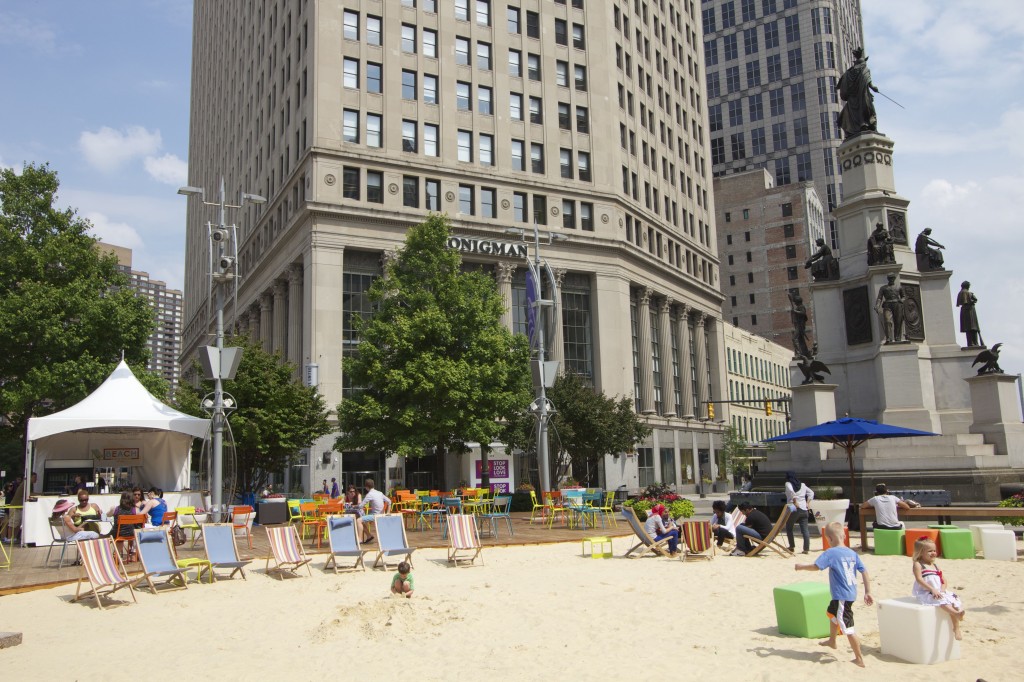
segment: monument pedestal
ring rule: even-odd
[[[1002,374],[988,374],[965,379],[970,387],[974,421],[970,428],[970,433],[983,435],[986,442],[993,444],[998,455],[1009,455],[1010,466],[1024,468],[1024,423],[1021,424],[1016,387],[1017,376]]]
[[[792,389],[792,419],[789,427],[790,431],[795,431],[836,419],[835,400],[836,384],[816,384],[794,385]],[[827,443],[792,441],[777,444],[776,449],[765,463],[760,465],[759,471],[768,472],[782,472],[790,470],[809,473],[821,471],[822,463],[831,445]],[[793,374],[802,374],[793,367]]]

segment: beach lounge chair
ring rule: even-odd
[[[376,515],[376,524],[378,551],[373,567],[377,569],[378,565],[387,569],[387,560],[393,557],[404,557],[412,566],[412,554],[415,549],[409,547],[402,517],[397,514]]]
[[[682,521],[679,525],[681,536],[681,541],[685,542],[686,548],[682,558],[686,560],[687,556],[713,559],[715,554],[715,543],[710,521]]]
[[[133,588],[133,581],[129,580],[123,564],[111,538],[106,537],[95,540],[82,540],[77,543],[82,562],[84,575],[80,578],[72,603],[91,594],[95,597],[98,607],[104,609],[100,596],[109,596],[121,588],[127,587],[131,593],[133,601],[137,603]],[[81,593],[82,583],[85,579],[89,581],[90,589],[86,594]]]
[[[460,561],[467,562],[472,565],[478,557],[483,565],[482,549],[476,520],[473,515],[449,514],[447,518],[448,535],[450,542],[448,561],[458,566]]]
[[[365,572],[364,553],[371,550],[360,549],[360,541],[356,529],[356,517],[351,515],[331,515],[326,519],[330,553],[324,566],[324,570],[333,567],[335,573],[338,573],[337,557],[355,558],[354,564],[344,568],[362,568]]]
[[[167,526],[148,529],[139,529],[135,531],[136,546],[143,569],[143,575],[135,580],[136,584],[145,580],[153,593],[158,593],[157,585],[153,582],[152,577],[164,578],[168,579],[160,584],[167,590],[183,588],[187,590],[186,577],[187,568],[178,567],[173,551]]]
[[[791,558],[795,554],[786,546],[776,539],[780,530],[784,528],[790,514],[788,506],[784,506],[778,519],[767,536],[759,541],[750,540],[752,543],[756,542],[752,548],[745,556],[752,557],[757,555],[766,548],[768,548],[778,553],[784,558]]]
[[[243,569],[252,561],[239,559],[233,524],[229,523],[205,523],[202,528],[202,535],[207,559],[210,563],[210,569],[213,579],[218,579],[214,569],[232,569],[227,578],[231,578],[238,572],[245,581],[246,577]]]
[[[641,557],[649,553],[659,556],[669,557],[668,538],[656,542],[646,531],[632,508],[623,506],[622,514],[631,527],[639,542],[626,552],[625,557],[630,558]],[[639,550],[639,554],[634,556],[634,552]]]
[[[266,570],[267,574],[276,573],[279,579],[283,579],[285,572],[298,578],[297,569],[305,565],[311,578],[312,575],[308,565],[312,559],[307,558],[293,526],[289,525],[271,525],[265,526],[273,556],[267,558]],[[275,567],[268,566],[272,558],[275,562]]]

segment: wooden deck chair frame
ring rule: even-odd
[[[97,605],[100,609],[104,609],[101,597],[110,595],[127,586],[134,602],[137,603],[133,587],[135,581],[129,579],[120,556],[110,536],[98,539],[78,541],[78,548],[82,563],[82,575],[78,582],[75,597],[70,601],[75,602],[90,596],[95,597]],[[89,583],[89,591],[84,594],[81,593],[82,583],[87,579]]]
[[[710,560],[715,557],[716,541],[712,530],[710,521],[681,521],[679,525],[680,533],[680,542],[684,542],[686,547],[682,554],[683,562],[689,557],[694,558],[702,558]]]
[[[478,527],[474,515],[462,514],[450,514],[446,520],[449,540],[448,561],[458,567],[460,561],[466,562],[471,566],[478,557],[483,565],[484,563]]]
[[[202,523],[202,536],[206,558],[210,563],[208,570],[215,581],[226,576],[217,576],[216,569],[232,569],[230,573],[225,578],[230,579],[238,572],[245,581],[246,579],[244,568],[252,561],[239,559],[236,535],[234,531],[234,523]],[[214,561],[210,553],[209,542],[207,532],[212,529],[216,538],[219,528],[225,528],[231,540],[234,557],[234,561],[227,562],[219,561]]]
[[[310,577],[313,577],[309,565],[311,559],[306,556],[304,549],[293,526],[289,524],[265,525],[272,554],[267,559],[265,571],[268,575],[275,573],[279,579],[283,579],[285,573],[289,573],[294,577],[298,577],[297,569],[305,565]],[[294,551],[294,559],[287,556],[279,556],[279,551],[287,548],[283,546],[278,546],[278,541],[291,543]],[[270,560],[275,560],[276,565],[271,569]]]
[[[766,548],[770,549],[778,553],[784,558],[790,558],[795,555],[784,545],[777,538],[778,534],[784,527],[790,515],[789,506],[784,506],[777,520],[768,535],[757,543],[745,556],[752,557],[757,555]]]
[[[625,553],[624,558],[638,558],[650,553],[654,555],[670,558],[668,546],[669,537],[656,542],[647,532],[632,508],[623,505],[622,514],[629,524],[639,542]],[[639,554],[633,555],[637,550],[641,550]]]
[[[136,549],[143,571],[141,576],[134,581],[137,586],[144,580],[153,594],[178,589],[187,589],[186,573],[188,569],[177,566],[173,545],[168,527],[160,526],[152,528],[135,530],[135,541]],[[142,544],[151,545],[162,544],[167,550],[171,568],[153,570],[147,565]],[[152,577],[165,578],[167,579],[158,585],[164,589],[159,589],[157,584],[153,581]],[[158,539],[162,533],[163,543],[146,539],[151,536]]]
[[[729,527],[733,534],[733,538],[725,538],[722,545],[719,549],[725,552],[735,549],[735,528],[745,520],[745,517],[737,506],[732,512],[727,515],[731,517],[730,525]]]
[[[326,517],[326,530],[328,538],[330,552],[323,568],[325,572],[329,567],[334,569],[335,574],[338,574],[339,569],[337,557],[355,558],[354,564],[350,566],[342,566],[345,570],[360,568],[365,572],[364,554],[370,550],[364,550],[360,548],[360,539],[357,533],[357,519],[354,515],[336,514]],[[335,546],[336,534],[350,532],[352,537],[353,550]],[[350,523],[342,523],[339,527],[337,520],[348,521]]]
[[[415,549],[410,547],[408,541],[403,520],[401,514],[383,514],[375,516],[376,530],[377,555],[372,568],[376,569],[379,565],[385,569],[388,568],[387,560],[393,556],[404,556],[412,567],[412,555]],[[385,547],[382,538],[385,533],[381,531],[383,520],[385,529],[389,524],[394,523],[401,532],[401,546],[391,547]]]

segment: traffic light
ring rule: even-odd
[[[765,416],[772,416],[773,413],[772,408],[771,401],[765,400],[764,404]]]
[[[709,421],[715,419],[715,415],[714,404],[708,401],[707,406],[707,417]]]

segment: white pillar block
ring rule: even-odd
[[[982,550],[982,544],[981,529],[987,529],[999,530],[1003,529],[1003,524],[992,522],[984,522],[970,525],[969,526],[973,536],[973,542],[977,552]]]
[[[1010,530],[992,529],[985,528],[980,531],[982,542],[982,551],[986,560],[1017,561],[1017,556],[1016,540],[1014,532]]]
[[[960,642],[954,638],[949,614],[937,607],[921,605],[914,596],[880,601],[878,605],[878,620],[882,654],[894,656],[909,663],[930,664],[960,659]]]

